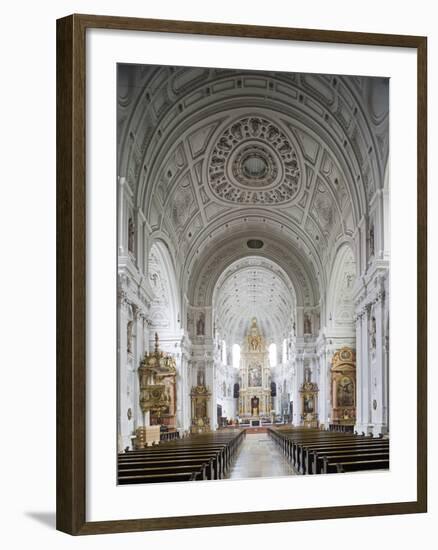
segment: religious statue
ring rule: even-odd
[[[251,324],[250,330],[248,334],[248,348],[250,351],[257,352],[261,351],[262,340],[257,326],[257,322],[256,318],[253,318]]]
[[[128,223],[128,251],[133,254],[134,254],[134,247],[135,229],[135,225],[133,220],[130,216]]]
[[[305,314],[304,321],[304,333],[307,334],[311,334],[312,332],[311,323],[311,319],[309,315],[307,314]]]
[[[371,348],[374,349],[376,348],[376,320],[374,316],[371,318],[370,327],[370,340]]]
[[[310,367],[306,366],[304,372],[304,381],[307,383],[311,382],[311,371]]]
[[[187,330],[190,332],[192,332],[193,328],[193,318],[188,312],[187,315]]]
[[[203,368],[201,368],[198,370],[197,377],[197,385],[200,386],[204,387],[205,385],[205,373]]]
[[[156,273],[152,273],[151,272],[150,279],[152,282],[154,287],[157,287],[158,278],[158,274]]]
[[[132,353],[133,351],[132,347],[133,341],[133,321],[129,321],[127,325],[127,351],[128,353]]]
[[[260,342],[259,341],[259,337],[257,336],[253,336],[251,337],[250,338],[250,349],[253,351],[258,351]]]
[[[205,334],[205,318],[204,313],[200,312],[199,317],[196,325],[197,335],[198,336],[204,336]]]
[[[373,257],[375,253],[374,231],[374,226],[372,225],[371,224],[369,231],[369,245],[370,257]]]

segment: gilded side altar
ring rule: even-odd
[[[331,380],[332,422],[335,424],[350,425],[355,425],[356,413],[356,356],[354,350],[348,347],[343,347],[335,353],[332,360],[331,375]]]
[[[191,394],[192,423],[191,430],[192,433],[204,433],[210,431],[210,420],[208,416],[208,406],[211,394],[207,387],[202,384],[192,387]]]
[[[152,442],[159,442],[160,425],[164,425],[170,428],[174,428],[176,424],[176,363],[174,358],[159,349],[158,333],[155,333],[155,348],[152,353],[145,353],[138,369],[140,391],[139,402],[143,413],[150,413],[150,425],[138,427],[136,434],[136,448],[142,448]]]

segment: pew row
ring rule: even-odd
[[[269,428],[268,433],[289,460],[296,473],[303,474],[317,474],[378,469],[387,469],[389,465],[389,438],[376,438],[344,432],[323,431],[316,429],[294,428],[288,427],[286,428]]]
[[[217,432],[195,435],[189,438],[169,440],[154,447],[150,447],[140,450],[129,451],[118,454],[117,474],[119,484],[141,483],[175,481],[191,481],[221,479],[225,476],[235,459],[245,436],[245,430],[228,430],[224,432]]]

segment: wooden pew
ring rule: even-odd
[[[362,470],[363,469],[372,469],[372,467],[366,468],[363,465],[367,463],[370,464],[379,464],[379,469],[386,467],[380,464],[387,463],[389,468],[389,453],[382,452],[384,453],[362,453],[349,455],[329,456],[323,458],[323,469],[322,473],[336,473],[340,471],[338,467],[341,464],[348,464],[347,470],[342,469],[342,471],[355,471],[354,464],[362,465]]]
[[[195,457],[176,455],[172,455],[164,457],[160,455],[159,457],[144,458],[140,460],[132,461],[119,461],[118,466],[119,479],[120,476],[155,468],[176,466],[174,467],[184,467],[196,470],[202,470],[203,465],[205,465],[205,478],[210,480],[213,479],[219,479],[221,478],[216,476],[216,470],[214,466],[214,461],[212,457],[208,455],[204,455]]]
[[[141,452],[141,454],[136,452],[128,453],[131,456],[123,455],[119,455],[119,464],[140,463],[147,461],[151,461],[168,460],[173,458],[178,459],[202,459],[207,462],[211,457],[213,463],[214,475],[214,479],[222,479],[226,471],[226,467],[223,448],[207,448],[203,449],[178,449],[171,451],[167,450],[162,452],[146,453]]]
[[[245,432],[241,430],[226,430],[226,432],[215,432],[208,434],[197,435],[190,438],[172,440],[167,442],[163,442],[156,446],[134,451],[118,454],[118,482],[124,484],[131,483],[148,483],[149,479],[157,481],[155,477],[149,476],[168,476],[196,471],[196,480],[209,479],[221,479],[229,469],[245,436]]]
[[[268,429],[268,433],[280,447],[285,455],[291,462],[294,469],[297,473],[305,474],[324,473],[324,456],[330,456],[334,458],[326,464],[334,463],[336,456],[344,456],[340,461],[349,463],[346,467],[353,471],[355,462],[359,462],[358,469],[364,469],[360,455],[365,454],[378,454],[380,459],[385,459],[389,462],[389,439],[376,438],[354,434],[347,432],[337,432],[323,431],[316,429],[294,428],[289,427],[280,429],[274,428]],[[349,462],[348,458],[352,456],[356,457]],[[376,462],[380,469],[385,467]],[[337,467],[331,467],[335,472]]]
[[[384,442],[384,441],[377,439],[369,440],[371,439],[360,437],[359,439],[356,438],[350,441],[341,442],[337,441],[314,444],[303,446],[301,449],[302,462],[297,466],[302,473],[309,474],[320,473],[318,470],[317,463],[318,457],[331,453],[337,452],[339,453],[351,451],[368,450],[372,451],[380,449],[389,451],[389,441]]]
[[[179,472],[181,473],[163,474],[153,474],[137,476],[132,476],[123,478],[123,480],[119,480],[119,484],[149,483],[173,482],[190,481],[194,481],[199,480],[200,472]]]
[[[307,461],[306,473],[313,474],[325,473],[323,471],[324,458],[328,456],[335,458],[339,456],[354,454],[369,453],[385,453],[389,456],[389,445],[384,443],[380,445],[378,443],[372,444],[360,444],[358,442],[350,445],[346,445],[341,448],[337,447],[328,447],[308,450],[307,455]]]
[[[311,473],[311,471],[307,466],[308,464],[307,453],[312,450],[328,446],[329,448],[336,447],[341,448],[346,445],[370,443],[372,446],[377,440],[375,439],[365,438],[361,436],[354,436],[347,433],[315,432],[317,433],[299,434],[287,435],[287,443],[286,454],[291,461],[294,468],[298,473]]]
[[[155,475],[161,475],[185,473],[194,473],[199,474],[199,479],[203,480],[207,480],[207,463],[203,463],[199,462],[191,465],[181,465],[167,462],[165,465],[145,465],[142,467],[120,471],[118,473],[118,480],[120,484],[127,480],[135,478],[141,483],[140,479],[144,476]]]
[[[385,469],[389,469],[389,459],[384,459],[382,460],[359,461],[357,462],[344,462],[335,464],[336,468],[336,473],[340,473],[362,471],[368,470]],[[332,465],[330,463],[328,466],[328,470],[331,470]],[[331,474],[331,471],[327,472]]]
[[[223,475],[227,472],[242,440],[238,439],[239,446],[234,440],[222,442],[217,439],[205,438],[201,440],[192,440],[188,439],[169,442],[155,447],[151,447],[138,451],[132,451],[121,456],[131,455],[129,456],[150,456],[154,454],[161,454],[165,451],[174,453],[181,452],[185,452],[189,454],[196,451],[205,451],[214,454],[219,453],[221,457],[220,460],[220,469]]]

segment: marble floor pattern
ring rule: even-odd
[[[262,477],[277,477],[291,475],[296,475],[292,467],[267,433],[258,433],[254,434],[247,434],[234,463],[226,477],[228,479],[244,479]]]

